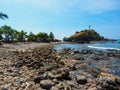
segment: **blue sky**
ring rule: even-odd
[[[48,33],[52,31],[57,39],[61,39],[66,36],[68,37],[77,31],[88,28],[88,25],[92,25],[90,26],[103,36],[108,38],[112,38],[117,39],[115,38],[120,38],[120,0],[0,0],[0,12],[2,12],[8,14],[9,18],[9,19],[4,20],[0,20],[0,26],[4,25],[5,24],[10,26],[15,29],[28,31],[27,32],[29,33],[30,32],[36,33],[41,32],[46,32]]]

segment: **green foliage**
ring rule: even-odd
[[[0,40],[2,40],[8,43],[13,42],[16,40],[17,41],[21,41],[22,42],[23,40],[24,42],[27,34],[27,33],[23,31],[20,31],[20,32],[11,28],[10,26],[5,25],[1,27],[0,30]]]
[[[2,32],[3,30],[3,35],[6,42],[11,42],[13,37],[13,32],[14,32],[10,26],[5,25],[1,27]]]
[[[22,30],[23,31],[18,32],[18,40],[21,42],[25,41],[25,40],[27,37],[27,32],[26,32]]]
[[[32,42],[36,42],[37,40],[37,35],[36,35],[31,32],[30,33],[27,38],[28,38],[28,41]]]
[[[27,39],[28,37],[28,41],[33,42],[48,42],[56,40],[54,39],[54,35],[51,31],[49,35],[47,33],[41,32],[40,32],[37,34],[36,35],[31,32],[28,36]]]
[[[51,31],[49,35],[50,41],[54,41],[54,35]]]
[[[65,37],[63,40],[66,41],[72,41],[76,42],[87,41],[97,41],[105,39],[103,38],[105,37],[101,37],[95,30],[90,30],[84,29],[86,30],[83,30],[80,32],[77,31],[75,34],[68,38]]]
[[[15,40],[14,38],[13,43],[18,43],[19,42],[16,38]]]
[[[50,42],[50,39],[47,33],[46,33],[41,32],[37,34],[37,41],[40,42]]]
[[[3,31],[0,27],[0,40],[4,39],[3,38],[2,33],[3,35]]]
[[[71,41],[71,38],[64,37],[63,40],[64,41]]]
[[[54,39],[54,35],[51,31],[49,35],[48,34],[43,32],[39,32],[38,34],[33,34],[32,32],[28,35],[27,36],[27,32],[26,32],[22,30],[23,31],[18,31],[10,27],[10,26],[5,25],[1,27],[0,28],[0,40],[4,41],[5,42],[9,43],[13,42],[14,43],[19,42],[23,42],[27,40],[27,41],[34,42],[48,42],[56,40]]]

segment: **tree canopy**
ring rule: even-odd
[[[19,31],[21,30],[16,30],[11,27],[12,26],[3,25],[5,26],[1,26],[0,29],[0,40],[1,40],[8,43],[15,42],[23,42],[27,41],[32,42],[48,42],[55,41],[54,36],[55,35],[51,32],[48,34],[44,32],[40,32],[37,34],[33,34],[35,33],[30,32],[30,34],[26,34],[28,33],[23,30]]]

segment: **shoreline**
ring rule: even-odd
[[[69,49],[65,49],[57,51],[53,49],[54,45],[53,43],[42,43],[37,44],[35,43],[31,43],[31,47],[33,44],[33,46],[33,48],[28,48],[28,44],[19,44],[16,48],[14,45],[10,47],[3,50],[5,52],[0,51],[1,58],[0,59],[0,75],[2,82],[0,80],[0,89],[4,89],[11,90],[15,89],[16,90],[20,89],[33,90],[44,90],[42,89],[49,90],[62,90],[60,89],[67,90],[115,90],[119,90],[120,88],[120,74],[119,70],[120,58],[119,59],[120,55],[119,53],[111,53],[95,52],[91,50],[73,51]],[[6,52],[5,50],[13,49],[13,47],[17,49],[21,48],[22,47],[23,48],[24,46],[24,51],[15,50]],[[116,72],[114,73],[115,66],[116,66]],[[21,46],[18,48],[19,45]],[[34,47],[34,46],[38,46],[36,47]]]

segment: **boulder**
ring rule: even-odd
[[[77,76],[76,79],[77,83],[83,85],[87,83],[87,80],[85,76]]]
[[[35,85],[37,83],[41,83],[39,82],[45,78],[41,76],[37,76],[39,77],[35,77],[34,80]]]
[[[70,79],[69,76],[69,70],[67,69],[61,68],[53,72],[54,77],[58,80],[61,80],[66,79],[64,80]]]
[[[84,57],[81,56],[81,54],[75,54],[73,57],[73,59],[78,60],[84,60]]]
[[[50,90],[53,85],[54,87],[55,83],[53,81],[49,80],[43,80],[41,81],[40,82],[40,87],[42,87],[44,89]]]
[[[120,83],[119,79],[120,80],[119,78],[111,74],[105,73],[102,72],[100,75],[99,80],[98,78],[98,83],[101,88],[105,90],[119,90],[120,86],[119,81]]]
[[[67,80],[70,79],[69,74],[69,70],[68,69],[60,68],[52,72],[50,72],[48,73],[48,77],[52,79],[63,80],[63,79]]]

